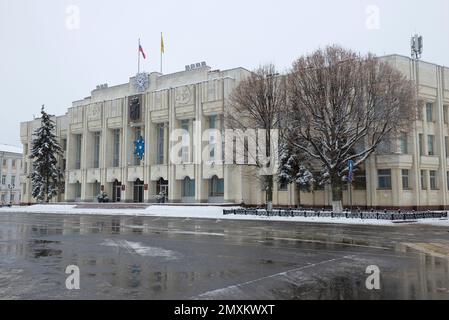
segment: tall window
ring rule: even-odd
[[[355,173],[354,174],[354,179],[353,183],[355,191],[356,190],[366,190],[366,172],[364,171],[360,171]]]
[[[210,181],[209,191],[209,195],[212,197],[220,197],[224,196],[224,179],[220,179],[216,176],[214,176]]]
[[[378,181],[379,189],[387,190],[391,190],[392,186],[391,181],[391,169],[384,169],[382,170],[378,170]]]
[[[384,139],[382,139],[378,146],[378,153],[381,154],[387,154],[391,153],[391,141],[389,136],[385,136]]]
[[[113,134],[113,167],[119,167],[120,165],[120,129],[114,129]]]
[[[426,106],[426,112],[427,122],[432,122],[434,121],[433,112],[433,103],[427,103]]]
[[[134,161],[133,161],[135,166],[139,166],[141,163],[141,161],[137,154],[135,152],[135,147],[134,142],[132,145],[134,157]],[[142,131],[140,127],[136,127],[135,129],[134,140],[135,141],[139,140],[142,136]]]
[[[15,186],[16,180],[16,178],[13,174],[13,176],[11,176],[11,184],[10,182],[11,186]]]
[[[224,161],[225,159],[225,130],[224,119],[224,115],[221,115],[220,118],[221,137],[222,142],[220,143],[222,144],[221,149],[221,155],[222,159],[220,160]]]
[[[6,185],[6,175],[2,175],[1,182],[2,185]]]
[[[436,154],[435,151],[435,136],[433,135],[428,135],[428,155],[430,156],[434,156]]]
[[[195,180],[192,180],[188,177],[187,177],[183,180],[182,195],[184,197],[195,197]]]
[[[216,140],[215,133],[211,133],[209,136],[209,146],[210,160],[213,161],[215,160],[216,146]],[[212,129],[216,129],[216,117],[215,115],[209,117],[209,129],[214,130]]]
[[[429,171],[429,175],[430,185],[431,190],[436,190],[438,189],[437,172],[432,170],[433,171]]]
[[[410,177],[410,170],[404,169],[402,171],[402,186],[403,190],[409,190],[410,188],[410,183],[409,185]]]
[[[446,136],[445,139],[445,153],[447,158],[449,158],[449,137]]]
[[[189,161],[189,154],[190,138],[190,134],[189,127],[190,121],[188,120],[182,120],[181,123],[181,127],[184,131],[182,138],[182,146],[181,151],[182,163],[188,163]]]
[[[402,132],[404,133],[401,133],[400,142],[400,150],[401,154],[408,154],[408,134],[406,132]]]
[[[81,183],[77,182],[75,185],[75,196],[76,200],[79,200],[81,197]]]
[[[75,165],[75,169],[80,169],[81,167],[82,146],[82,136],[81,134],[77,134],[76,136],[75,134],[76,155]]]
[[[424,156],[424,149],[423,138],[423,134],[419,134],[418,141],[419,146],[419,150],[420,156]]]
[[[12,161],[12,168],[16,168],[16,161],[14,158]]]
[[[426,172],[425,170],[421,170],[420,174],[421,176],[421,189],[423,190],[427,190],[427,179]]]
[[[100,166],[100,141],[101,133],[99,132],[95,132],[94,135],[94,168],[99,168]]]
[[[164,163],[164,134],[165,136],[164,124],[158,124],[157,129],[157,164],[159,164],[160,165]]]

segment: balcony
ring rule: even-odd
[[[421,156],[420,161],[420,163],[421,167],[436,168],[438,168],[440,165],[440,160],[439,156]]]
[[[189,177],[191,179],[195,179],[195,171],[194,169],[195,165],[191,164],[183,164],[179,165],[176,165],[176,180],[183,180],[187,177]]]
[[[111,183],[115,181],[116,180],[120,182],[122,181],[122,172],[121,168],[107,168],[106,177],[106,181],[109,183]]]
[[[81,170],[72,170],[68,172],[68,183],[70,184],[74,184],[82,181],[82,174]]]
[[[129,182],[133,182],[137,180],[138,179],[142,181],[144,181],[144,171],[143,166],[134,166],[128,168],[128,174],[127,181]]]
[[[166,165],[156,165],[151,167],[151,173],[150,177],[151,181],[157,181],[161,179],[162,177],[164,180],[168,180],[168,166]]]
[[[214,176],[216,176],[220,179],[223,179],[224,177],[224,169],[223,165],[219,165],[212,163],[210,164],[203,164],[203,179],[207,179],[206,180],[210,179]]]
[[[95,183],[96,181],[100,182],[101,180],[101,170],[99,169],[88,169],[87,172],[87,183]]]
[[[413,165],[413,159],[412,155],[396,154],[388,154],[384,155],[376,155],[376,164],[378,167],[399,168],[411,168]]]

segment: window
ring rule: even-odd
[[[120,165],[120,129],[114,129],[113,132],[113,167],[119,167]]]
[[[24,150],[24,155],[27,156],[28,154],[28,144],[24,144],[23,146]]]
[[[75,169],[81,169],[81,164],[82,146],[82,135],[80,134],[77,135],[75,135],[76,154]]]
[[[446,136],[445,139],[445,153],[447,158],[449,158],[449,137]]]
[[[11,194],[10,197],[10,202],[13,203],[15,202],[15,194]]]
[[[195,197],[195,180],[192,180],[188,177],[187,177],[183,180],[182,195],[184,197]]]
[[[425,170],[421,170],[421,189],[423,190],[427,190],[427,181],[426,172]]]
[[[410,183],[409,185],[410,177],[410,170],[404,169],[402,171],[402,186],[403,190],[410,190]]]
[[[26,162],[24,162],[24,174],[27,174],[28,172],[28,163]]]
[[[14,158],[12,161],[12,168],[16,168],[16,161]]]
[[[25,195],[27,190],[27,186],[25,182],[22,187],[23,194]]]
[[[3,204],[4,203],[6,199],[6,197],[3,193],[1,196],[1,200]]]
[[[378,146],[378,153],[381,154],[386,154],[391,153],[391,141],[389,136],[385,136],[380,142]]]
[[[431,190],[436,190],[438,189],[437,176],[437,172],[435,171],[429,171],[430,182],[430,186]]]
[[[133,143],[132,145],[134,158],[133,160],[134,166],[139,166],[141,163],[141,161],[137,154],[136,155],[134,148],[135,150],[135,144]],[[134,137],[134,141],[135,141],[139,140],[142,136],[142,131],[140,127],[136,127],[135,130]]]
[[[3,167],[6,167],[7,165],[7,160],[5,159],[3,159]]]
[[[189,150],[190,142],[189,124],[190,124],[189,120],[182,120],[181,123],[181,127],[185,132],[183,133],[182,140],[181,155],[182,159],[182,163],[188,163],[190,158]]]
[[[2,185],[6,185],[6,175],[2,175],[1,183]]]
[[[221,137],[221,144],[222,142],[221,151],[221,155],[222,159],[220,160],[224,161],[225,159],[225,130],[224,119],[224,115],[221,115],[220,118]]]
[[[356,190],[366,190],[366,172],[364,171],[360,171],[362,172],[358,172],[354,173],[354,179],[353,183],[355,191]]]
[[[164,124],[158,124],[157,131],[157,164],[159,164],[160,165],[164,163],[164,142],[165,128]]]
[[[427,103],[426,106],[426,114],[427,122],[432,122],[434,121],[433,112],[433,103]]]
[[[209,152],[210,160],[213,161],[215,160],[216,146],[216,140],[215,133],[211,131],[211,132],[209,135]],[[216,117],[215,115],[209,117],[209,129],[214,130],[212,129],[216,129]]]
[[[62,144],[61,142],[62,146],[63,151],[66,151],[67,149],[67,139],[62,139]]]
[[[278,191],[288,191],[288,184],[284,182],[283,183],[279,182],[278,183]]]
[[[100,143],[101,133],[99,132],[95,132],[94,135],[94,168],[99,168],[100,166]]]
[[[433,135],[428,135],[428,155],[430,156],[434,156],[435,154],[435,136]]]
[[[408,154],[408,134],[405,132],[401,134],[400,141],[400,150],[401,154]]]
[[[418,142],[419,146],[419,150],[420,156],[424,156],[424,151],[423,138],[423,134],[419,134]]]
[[[212,197],[220,197],[224,196],[224,179],[220,179],[216,176],[214,176],[210,181],[210,185],[209,189],[210,189],[209,195]]]
[[[391,169],[385,169],[383,170],[378,170],[378,181],[379,189],[390,190],[391,190],[392,185],[391,182]]]
[[[11,176],[11,184],[10,182],[11,186],[15,186],[16,178],[15,176]]]
[[[449,170],[447,173],[447,188],[449,191]]]

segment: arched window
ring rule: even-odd
[[[195,197],[195,180],[192,180],[188,177],[187,177],[183,180],[182,195],[184,197]]]
[[[219,179],[217,176],[213,176],[211,180],[210,179],[209,194],[212,197],[220,197],[224,196],[224,179]]]

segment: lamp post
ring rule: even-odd
[[[10,204],[12,204],[11,198],[12,194],[12,190],[15,189],[15,185],[14,184],[10,185],[12,184],[8,184],[9,194],[10,195],[9,200]]]

